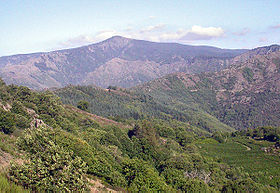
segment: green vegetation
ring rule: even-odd
[[[86,101],[79,101],[77,104],[77,108],[81,109],[82,110],[87,111],[89,106],[89,103]]]
[[[27,190],[22,187],[15,184],[16,183],[11,182],[2,174],[0,174],[0,192],[3,193],[19,193],[17,192],[24,193],[28,193],[31,192]]]
[[[76,106],[78,102],[82,100],[89,101],[89,111],[92,113],[119,121],[127,122],[127,120],[141,120],[147,118],[152,119],[154,118],[163,120],[167,123],[177,121],[181,124],[197,133],[210,133],[216,131],[233,131],[234,129],[222,123],[216,118],[207,112],[202,110],[199,106],[195,104],[197,100],[204,100],[202,99],[196,99],[202,95],[198,94],[195,94],[185,90],[181,82],[175,80],[171,83],[174,89],[167,92],[159,87],[156,91],[147,93],[142,90],[133,90],[113,91],[109,92],[102,89],[90,86],[73,86],[60,89],[55,92],[61,99],[64,103]]]
[[[199,99],[199,94],[176,90],[168,93],[160,90],[161,96],[157,102],[154,98],[156,93],[137,95],[137,91],[117,90],[106,91],[97,88],[87,87],[68,88],[68,92],[62,91],[61,95],[65,95],[64,100],[68,99],[77,105],[78,101],[89,101],[88,106],[89,111],[99,111],[99,116],[103,113],[114,120],[99,117],[69,105],[63,105],[57,96],[50,92],[34,92],[24,87],[0,85],[0,107],[3,117],[0,122],[3,126],[0,135],[0,160],[2,151],[9,155],[10,167],[6,166],[0,179],[3,190],[18,189],[23,190],[28,188],[33,191],[81,191],[92,187],[87,179],[99,179],[104,185],[114,189],[133,192],[233,192],[279,192],[279,168],[275,167],[279,160],[277,153],[264,152],[261,148],[273,148],[278,143],[279,135],[278,129],[264,127],[252,132],[252,136],[246,133],[239,132],[229,133],[224,131],[235,131],[230,127],[221,123],[213,116],[201,110],[199,106],[186,106],[184,101]],[[169,103],[163,103],[166,98],[179,100]],[[251,166],[254,159],[260,162],[260,166]],[[178,81],[174,86],[178,89],[183,85]],[[252,150],[248,151],[243,145],[249,146]],[[246,162],[246,155],[251,161]],[[203,84],[207,84],[209,80],[205,80]],[[273,166],[270,172],[268,166]],[[193,96],[187,99],[186,95]],[[11,120],[9,116],[16,118]],[[204,91],[211,94],[209,90]]]
[[[22,164],[12,164],[9,175],[11,180],[16,182],[30,189],[49,192],[55,192],[60,191],[65,192],[76,191],[84,191],[87,187],[86,180],[84,176],[86,172],[86,163],[81,160],[81,158],[74,156],[72,152],[68,151],[64,148],[55,143],[52,139],[53,131],[48,128],[40,127],[42,128],[30,129],[26,130],[23,136],[18,139],[17,144],[20,150],[26,151],[27,155],[26,162]]]
[[[280,180],[279,155],[279,151],[277,154],[277,148],[275,139],[274,137],[271,143],[271,138],[261,137],[263,136],[259,135],[257,140],[250,138],[251,134],[256,137],[255,133],[256,134],[264,133],[269,134],[266,136],[271,136],[271,133],[275,134],[276,130],[279,134],[280,128],[264,128],[250,129],[246,131],[236,132],[232,134],[235,137],[227,137],[227,141],[224,143],[206,143],[198,142],[197,144],[203,156],[211,157],[222,162],[226,163],[231,166],[238,167],[242,166],[242,172],[251,178],[257,183],[262,185],[264,187],[268,185],[275,188],[278,191],[280,187],[279,178]],[[270,134],[262,131],[267,131],[272,130]],[[270,152],[264,151],[268,149],[273,149]],[[276,152],[274,154],[271,152]]]
[[[263,141],[275,142],[279,142],[280,140],[280,128],[276,127],[260,127],[257,129],[248,129],[236,132],[236,135],[247,136],[251,137],[251,138]]]
[[[243,68],[243,72],[242,70],[243,76],[249,83],[253,81],[253,74],[254,76],[252,69],[251,69],[247,67]]]
[[[70,86],[66,88],[56,90],[55,93],[60,96],[63,103],[76,106],[79,101],[84,100],[89,102],[89,112],[110,118],[117,121],[128,122],[131,120],[141,120],[145,118],[151,119],[154,118],[164,120],[168,122],[176,120],[181,124],[188,123],[197,134],[206,133],[212,133],[218,131],[233,131],[233,128],[238,129],[254,128],[265,125],[274,126],[280,126],[280,99],[279,88],[276,86],[279,75],[279,58],[276,50],[270,51],[271,47],[258,48],[267,54],[261,55],[257,54],[253,51],[240,58],[225,70],[217,73],[202,73],[193,75],[182,73],[171,74],[166,76],[129,89],[111,88],[106,90],[91,86]]]
[[[2,132],[7,134],[12,133],[15,129],[15,124],[14,120],[15,118],[12,113],[8,112],[6,112],[3,110],[1,110],[0,113],[1,113],[0,116],[0,131],[2,131]]]

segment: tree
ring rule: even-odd
[[[0,109],[0,131],[6,133],[4,134],[9,134],[13,132],[15,129],[15,125],[16,125],[14,120],[15,118],[14,114],[13,114],[10,112],[5,111]]]
[[[78,108],[82,110],[87,111],[89,107],[89,103],[86,101],[82,100],[78,102],[77,107]]]
[[[115,86],[111,86],[111,85],[106,88],[109,90],[117,90],[117,87]]]
[[[157,145],[159,136],[158,135],[155,128],[150,121],[146,120],[142,120],[144,121],[141,121],[137,124],[135,126],[133,130],[130,130],[128,134],[130,138],[133,136],[137,137],[139,139],[146,139],[149,143],[153,145]]]
[[[123,161],[122,166],[122,171],[127,181],[129,187],[129,191],[136,192],[172,192],[169,186],[165,183],[163,178],[159,176],[157,171],[146,163],[145,161],[135,158],[133,159],[127,159]]]

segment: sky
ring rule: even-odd
[[[53,50],[77,47],[102,41],[115,35],[120,35],[129,38],[139,39],[160,42],[174,42],[192,45],[208,45],[223,48],[253,48],[273,44],[280,44],[280,0],[0,0],[0,56],[38,52],[52,51]]]

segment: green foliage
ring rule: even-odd
[[[135,136],[140,139],[144,139],[148,141],[149,143],[153,145],[157,145],[158,137],[156,130],[153,125],[149,121],[145,120],[144,120],[135,125],[135,126],[133,130],[129,132],[129,135],[130,137]]]
[[[74,191],[83,191],[88,187],[83,175],[86,173],[86,163],[82,161],[80,157],[74,157],[72,152],[66,150],[50,139],[54,132],[47,128],[38,128],[31,130],[27,130],[23,137],[19,138],[17,143],[19,148],[27,152],[29,161],[24,163],[23,165],[16,164],[12,164],[9,175],[11,180],[17,183],[27,187],[33,190],[46,191],[50,191],[54,192],[59,191],[63,191],[67,192]]]
[[[0,109],[0,131],[6,134],[8,134],[12,133],[15,129],[16,124],[14,120],[15,120],[15,115],[13,113],[6,111]]]
[[[128,184],[129,190],[139,192],[162,192],[171,191],[171,189],[165,184],[163,179],[160,177],[155,169],[151,167],[145,162],[139,159],[133,159],[131,160],[125,160],[122,164],[122,170]]]
[[[29,117],[28,113],[26,111],[23,106],[19,101],[15,101],[12,105],[11,111],[12,113],[19,114],[19,115]]]
[[[243,68],[242,75],[243,73],[243,76],[249,83],[253,81],[253,77],[254,75],[252,69],[251,69],[247,67]]]
[[[194,141],[194,139],[193,134],[192,136],[189,132],[182,130],[180,130],[176,132],[176,140],[181,146],[186,147],[186,146]]]
[[[0,152],[1,154],[1,150],[12,155],[16,155],[15,149],[16,149],[15,143],[16,139],[17,138],[11,137],[11,136],[0,132]]]
[[[262,140],[266,140],[271,142],[275,142],[280,141],[280,128],[278,127],[260,127],[253,129],[249,129],[236,132],[235,135],[244,136],[249,136],[255,139]]]
[[[11,110],[12,111],[8,111],[2,110],[0,107],[0,131],[1,131],[7,134],[13,133],[17,128],[20,129],[24,129],[29,127],[30,123],[30,118],[23,108],[19,103],[20,102],[15,102],[12,107]]]
[[[214,138],[212,139],[214,139],[220,143],[224,143],[225,141],[225,139],[222,133],[218,132],[215,132],[212,137]]]
[[[279,158],[271,155],[268,160],[267,154],[260,150],[263,147],[270,147],[278,141],[279,129],[265,127],[254,130],[233,133],[232,136],[219,130],[225,131],[233,129],[221,123],[212,115],[208,113],[217,110],[218,103],[215,99],[215,94],[208,88],[212,80],[208,78],[201,77],[201,83],[197,85],[197,92],[189,92],[178,78],[169,78],[170,86],[173,90],[156,89],[146,93],[135,90],[119,90],[110,92],[92,87],[72,87],[68,93],[62,93],[69,97],[69,103],[77,104],[76,101],[89,101],[89,110],[122,122],[118,123],[78,110],[74,107],[62,104],[57,97],[50,92],[35,92],[23,87],[0,85],[2,93],[1,104],[13,106],[10,111],[1,110],[4,120],[12,124],[12,136],[20,136],[17,141],[18,147],[26,157],[23,165],[13,164],[9,173],[13,181],[37,191],[47,190],[52,191],[55,187],[60,191],[76,190],[86,188],[86,183],[83,177],[85,173],[98,178],[113,188],[135,192],[139,191],[146,192],[204,192],[239,191],[272,192],[279,189],[279,170],[277,165]],[[1,151],[8,152],[16,157],[15,138],[0,132],[0,145]],[[27,129],[25,133],[20,132],[29,126],[35,118],[41,120],[48,125],[37,129]],[[199,105],[195,105],[195,101],[205,101]],[[7,120],[6,115],[14,117]],[[238,169],[241,165],[245,169]],[[263,99],[268,96],[264,94]]]
[[[11,182],[7,179],[5,175],[0,173],[0,192],[3,193],[27,193],[31,192],[29,191],[26,189],[25,189],[21,186],[14,184],[16,183]]]
[[[84,100],[80,101],[77,103],[77,107],[82,110],[87,111],[89,107],[89,103],[86,101],[82,101]]]
[[[256,187],[258,192],[262,192],[258,189],[261,189],[264,193],[264,186],[269,186],[273,191],[279,189],[280,180],[280,170],[278,165],[279,157],[272,155],[267,154],[261,150],[262,147],[266,147],[266,143],[259,143],[255,140],[237,137],[232,138],[228,138],[227,142],[223,143],[203,143],[196,144],[200,147],[200,150],[203,156],[208,156],[214,158],[220,162],[226,163],[231,166],[237,168],[242,166],[245,170],[230,170],[226,171],[226,176],[229,180],[224,187],[228,190],[232,189],[233,193],[235,188],[239,187],[245,190],[252,188],[253,191]],[[250,182],[252,180],[255,182],[253,183],[242,186],[242,183],[248,182],[248,177]],[[225,187],[231,187],[228,189]],[[237,189],[240,191],[242,189]]]
[[[112,118],[113,117],[117,120],[136,119],[134,120],[152,119],[156,118],[168,122],[176,120],[182,123],[188,123],[196,127],[193,131],[201,133],[202,132],[211,132],[217,130],[223,130],[234,131],[231,127],[223,124],[213,116],[202,110],[196,105],[193,104],[197,101],[205,100],[205,104],[202,105],[206,107],[209,103],[215,106],[218,101],[212,100],[215,93],[209,90],[205,90],[205,94],[213,96],[213,97],[205,97],[201,100],[202,93],[197,93],[197,94],[188,92],[180,81],[176,79],[172,79],[170,84],[173,88],[168,92],[164,89],[160,88],[146,93],[145,90],[134,89],[126,90],[119,90],[119,92],[110,92],[90,86],[82,86],[68,87],[64,89],[60,89],[54,92],[61,98],[64,103],[75,105],[78,101],[82,100],[89,101],[89,111],[95,114]],[[209,98],[212,102],[208,102]]]

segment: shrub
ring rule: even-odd
[[[81,100],[81,101],[78,102],[77,107],[78,108],[82,110],[87,111],[89,107],[89,103],[86,101]]]
[[[9,174],[11,180],[20,184],[33,190],[51,192],[57,192],[61,191],[65,192],[76,191],[83,191],[87,189],[87,183],[83,176],[87,170],[86,163],[82,161],[80,157],[75,157],[72,152],[67,150],[61,146],[57,145],[52,139],[54,132],[48,128],[38,128],[33,130],[29,129],[26,131],[24,136],[18,139],[17,144],[19,148],[27,152],[28,158],[29,160],[22,165],[16,164],[15,163],[11,164],[11,168]]]
[[[253,76],[254,76],[253,72],[250,68],[246,67],[245,67],[242,72],[243,76],[249,83],[253,81]]]
[[[6,134],[8,134],[12,133],[15,129],[15,125],[16,125],[14,121],[15,117],[14,114],[11,113],[0,109],[0,131]]]
[[[134,191],[141,192],[165,192],[170,191],[170,187],[168,187],[164,181],[164,179],[160,177],[155,169],[151,167],[145,162],[143,160],[137,159],[130,159],[126,160],[122,163],[123,167],[123,173],[128,183],[129,188],[133,193]]]

